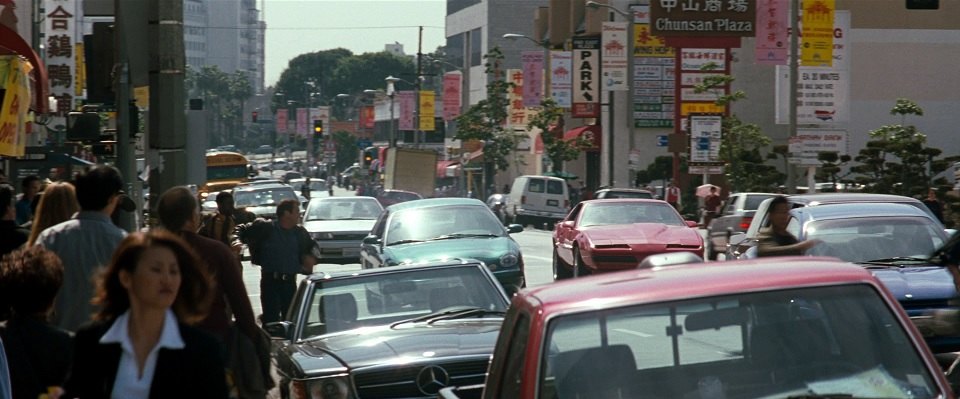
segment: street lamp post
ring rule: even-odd
[[[634,86],[634,20],[632,11],[629,13],[607,4],[603,4],[592,0],[588,0],[585,4],[586,6],[594,9],[599,8],[606,8],[621,16],[626,19],[627,25],[627,52],[628,56],[627,69],[627,79],[628,83],[627,98],[627,103],[625,108],[626,122],[626,130],[628,133],[628,153],[633,150],[634,146],[633,122]],[[609,133],[608,142],[608,151],[609,185],[614,186],[614,162],[613,125],[608,128]],[[612,105],[610,105],[610,111],[612,114]],[[610,20],[613,21],[612,14]]]
[[[388,76],[385,80],[387,84],[387,95],[390,99],[390,121],[389,144],[389,148],[395,148],[397,145],[397,134],[395,129],[394,108],[394,98],[396,93],[395,88],[395,84],[401,80],[401,79],[392,76]]]

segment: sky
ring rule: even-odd
[[[271,86],[275,84],[290,60],[301,54],[343,47],[357,54],[383,51],[386,44],[402,43],[406,54],[417,54],[419,26],[423,26],[422,52],[429,53],[445,43],[444,27],[446,10],[446,0],[258,0],[258,6],[262,7],[266,23],[265,50],[265,86]]]

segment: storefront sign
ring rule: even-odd
[[[572,97],[572,52],[568,51],[551,51],[550,61],[551,69],[551,96],[557,104],[558,107],[565,108],[571,108],[572,104],[571,95]]]
[[[656,0],[651,2],[651,28],[654,35],[669,37],[676,36],[695,36],[708,37],[725,36],[748,37],[754,36],[755,11],[756,0],[735,0],[731,1],[709,0]]]
[[[602,90],[607,91],[625,91],[629,90],[627,71],[628,60],[627,53],[627,23],[623,22],[603,22],[602,27],[601,63],[602,79]]]
[[[543,52],[539,51],[523,51],[521,54],[521,62],[523,70],[523,79],[524,83],[522,91],[523,103],[524,107],[535,107],[539,106],[543,96],[543,85],[544,81],[543,77],[544,65]]]
[[[449,72],[443,75],[443,114],[444,120],[449,121],[460,115],[461,97],[462,76],[460,72]]]
[[[599,117],[600,113],[599,101],[600,91],[600,37],[588,37],[586,38],[574,38],[572,42],[573,46],[573,65],[574,69],[573,84],[573,103],[572,116],[579,118],[590,118]]]

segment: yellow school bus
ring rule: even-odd
[[[207,177],[207,181],[200,190],[201,196],[205,197],[207,193],[221,191],[230,189],[240,184],[248,181],[248,159],[240,153],[220,151],[206,153]]]

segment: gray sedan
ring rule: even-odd
[[[303,217],[303,225],[317,244],[319,249],[317,255],[319,260],[323,263],[353,263],[358,262],[362,238],[368,235],[376,220],[383,208],[374,197],[354,196],[352,197],[332,197],[314,198],[309,203]]]

